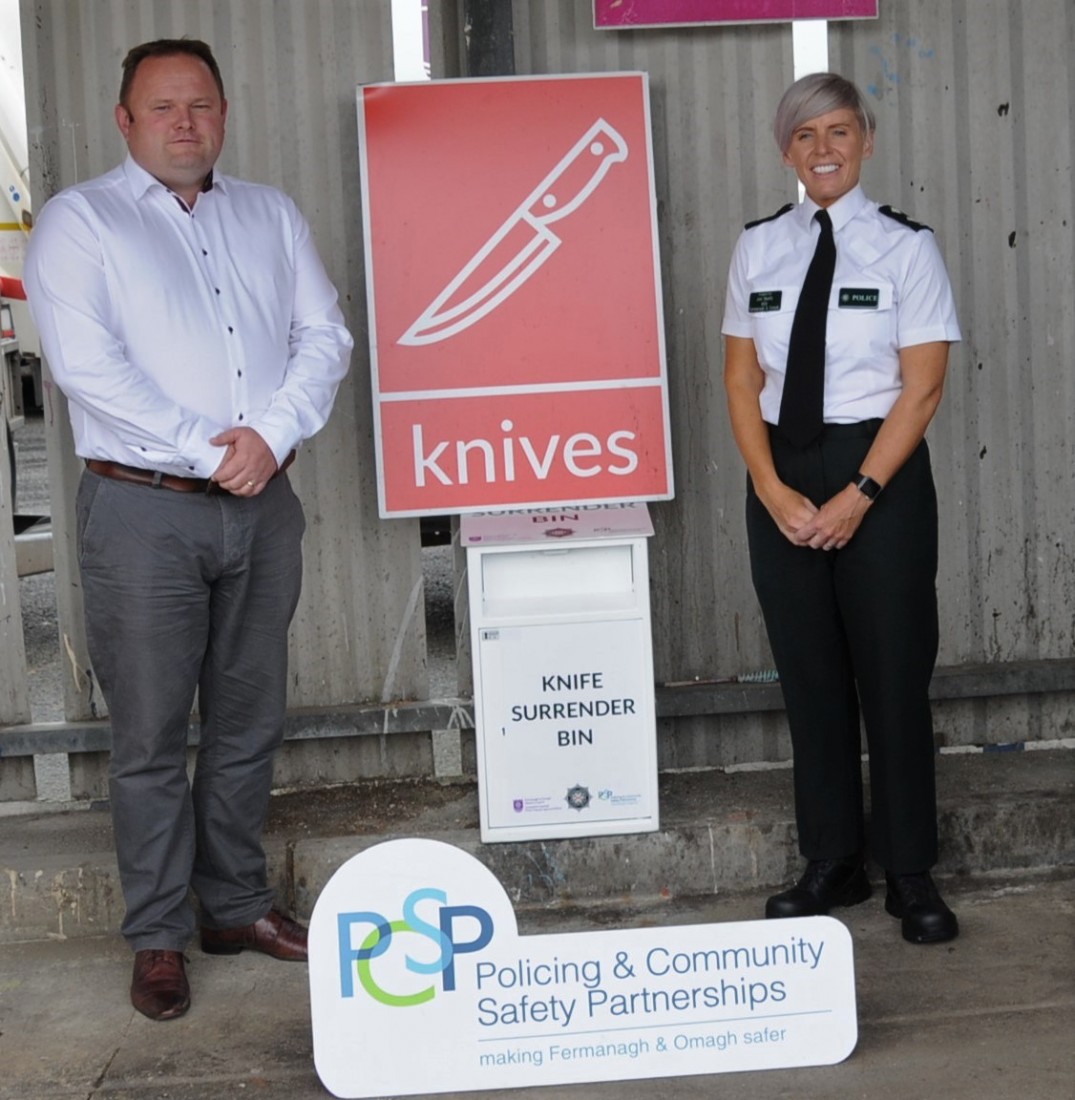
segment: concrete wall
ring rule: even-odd
[[[929,435],[940,499],[940,554],[941,666],[993,665],[999,672],[1045,660],[1070,684],[1075,648],[1075,338],[1075,187],[1071,173],[1075,128],[1075,82],[1069,61],[1075,41],[1075,8],[1066,0],[931,3],[926,0],[886,0],[878,20],[829,23],[830,67],[855,79],[871,98],[878,118],[877,152],[863,174],[867,192],[934,226],[953,278],[965,339],[952,350],[947,395]],[[716,680],[768,669],[772,662],[749,577],[743,516],[744,472],[732,440],[723,396],[720,326],[728,261],[741,225],[797,197],[794,176],[782,164],[769,130],[779,97],[794,77],[789,25],[595,32],[589,0],[513,1],[509,70],[521,74],[644,69],[650,74],[677,500],[651,506],[657,532],[650,551],[657,681]],[[763,713],[689,716],[690,707],[674,706],[659,728],[662,768],[787,757],[789,750],[782,716]],[[1075,696],[1057,680],[1054,690],[989,700],[942,700],[936,713],[939,742],[953,745],[1075,734]],[[438,76],[475,72],[473,41],[451,37],[462,23],[461,4],[445,0]],[[503,60],[501,24],[489,52]]]
[[[1075,185],[1071,172],[1075,129],[1075,79],[1069,62],[1075,42],[1075,7],[1067,0],[887,1],[878,20],[829,23],[830,67],[855,79],[871,97],[878,117],[877,152],[863,173],[866,192],[934,226],[955,284],[965,341],[953,349],[948,393],[929,435],[941,501],[941,664],[1071,658],[1075,646],[1075,300]],[[658,680],[727,676],[767,666],[770,660],[748,575],[743,516],[743,467],[736,454],[724,406],[720,325],[730,251],[742,224],[796,198],[794,174],[783,166],[769,131],[778,98],[793,78],[790,26],[712,27],[620,32],[594,31],[589,0],[514,1],[514,68],[518,74],[644,69],[650,73],[678,499],[652,507],[658,532],[652,549],[653,609]]]
[[[953,350],[947,395],[929,435],[941,503],[941,665],[986,667],[969,700],[946,695],[938,708],[939,739],[950,745],[1073,735],[1075,620],[1075,193],[1071,171],[1075,132],[1075,10],[1069,0],[885,0],[879,20],[829,24],[831,63],[872,95],[879,124],[877,152],[863,176],[867,192],[935,226],[955,284],[966,341]],[[293,194],[311,221],[356,337],[354,367],[329,428],[305,452],[293,475],[310,519],[304,599],[293,631],[291,699],[296,709],[428,697],[418,534],[412,521],[381,522],[376,516],[355,134],[354,85],[392,77],[388,0],[309,0],[305,3],[22,0],[36,198],[110,167],[123,153],[110,114],[125,47],[151,37],[190,33],[215,43],[232,101],[224,169],[282,186]],[[646,69],[650,74],[677,500],[651,506],[657,532],[650,548],[656,671],[659,682],[725,679],[770,668],[771,659],[748,575],[743,517],[744,472],[731,438],[722,391],[720,324],[728,260],[741,224],[795,198],[795,184],[772,143],[768,123],[792,74],[791,31],[786,25],[617,32],[593,31],[590,0],[470,2],[495,14],[490,50],[465,31],[464,0],[437,0],[433,14],[434,76],[510,70],[522,74]],[[741,709],[666,694],[660,730],[662,768],[786,757],[783,718],[759,695]],[[61,626],[72,667],[87,668],[66,518],[77,475],[58,396],[49,392]],[[341,780],[377,761],[386,774],[427,767],[430,754],[410,726],[394,762],[384,741],[340,752],[329,746],[295,773],[323,778],[338,760]],[[82,723],[93,714],[86,679],[66,700],[69,720]],[[18,669],[6,652],[0,659],[0,689],[18,681]],[[1053,670],[1045,678],[1012,674],[1044,663]],[[8,780],[22,790],[25,774],[8,768]],[[990,700],[989,679],[1007,684]],[[17,705],[0,722],[20,722]]]
[[[425,697],[427,688],[419,535],[415,521],[381,522],[377,515],[368,368],[363,254],[357,156],[356,84],[392,78],[390,0],[310,0],[301,4],[238,0],[226,3],[23,0],[22,17],[33,188],[36,206],[64,186],[104,172],[126,154],[112,117],[122,58],[130,45],[153,38],[188,35],[209,40],[218,56],[231,106],[222,170],[282,187],[293,196],[309,220],[356,342],[351,374],[341,390],[330,424],[301,454],[290,475],[307,511],[303,598],[292,630],[290,696],[292,706]],[[80,467],[72,454],[62,396],[51,386],[46,409],[50,428],[50,465],[60,627],[78,667],[87,671],[77,574],[71,555],[69,519]],[[67,719],[83,720],[102,714],[99,692],[92,707],[89,675],[77,689],[68,677]]]

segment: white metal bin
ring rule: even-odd
[[[467,549],[474,670],[475,712],[482,840],[487,842],[650,831],[658,829],[655,713],[647,545],[652,529],[644,503],[616,504],[463,516],[460,536]]]

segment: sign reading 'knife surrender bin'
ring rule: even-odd
[[[669,498],[672,482],[647,84],[645,73],[588,76],[488,79],[360,87],[359,124],[380,509],[382,517],[466,512],[501,507]]]

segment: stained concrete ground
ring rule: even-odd
[[[556,1100],[740,1097],[755,1100],[843,1100],[897,1097],[901,1100],[1059,1100],[1075,1093],[1075,877],[1025,876],[1018,878],[963,881],[947,891],[962,924],[962,935],[950,944],[922,947],[904,943],[879,894],[861,906],[835,914],[849,927],[854,941],[859,1030],[858,1046],[846,1061],[835,1066],[490,1092],[478,1095]],[[0,1099],[9,1100],[221,1100],[243,1096],[312,1100],[328,1096],[314,1071],[306,967],[245,953],[235,958],[208,957],[193,946],[188,955],[194,1002],[187,1016],[157,1024],[135,1013],[127,999],[131,955],[118,935],[0,945]],[[760,913],[763,897],[750,893],[731,899],[677,902],[648,907],[524,913],[519,922],[523,934],[625,925],[661,925],[752,919]]]
[[[758,1100],[898,1097],[902,1100],[1050,1100],[1075,1096],[1075,753],[1042,751],[940,759],[942,850],[938,878],[962,925],[953,943],[923,947],[906,944],[883,907],[883,889],[855,909],[834,911],[852,932],[860,1041],[849,1059],[837,1066],[496,1092],[487,1095],[579,1099],[726,1096]],[[0,907],[0,1100],[214,1100],[242,1096],[311,1098],[327,1096],[314,1070],[306,967],[245,953],[235,958],[210,957],[188,949],[194,1006],[181,1020],[152,1024],[128,1005],[131,955],[116,930],[122,912],[107,812],[100,810],[0,818],[0,875],[7,892]],[[663,775],[659,833],[483,846],[477,834],[477,791],[469,784],[374,784],[275,799],[266,840],[278,893],[305,919],[329,876],[351,855],[391,835],[427,836],[455,843],[492,866],[515,905],[522,934],[757,919],[767,893],[798,866],[791,821],[789,772]]]

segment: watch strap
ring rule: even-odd
[[[882,486],[875,480],[866,475],[858,472],[852,480],[852,484],[865,496],[871,501],[875,500],[882,490]]]

